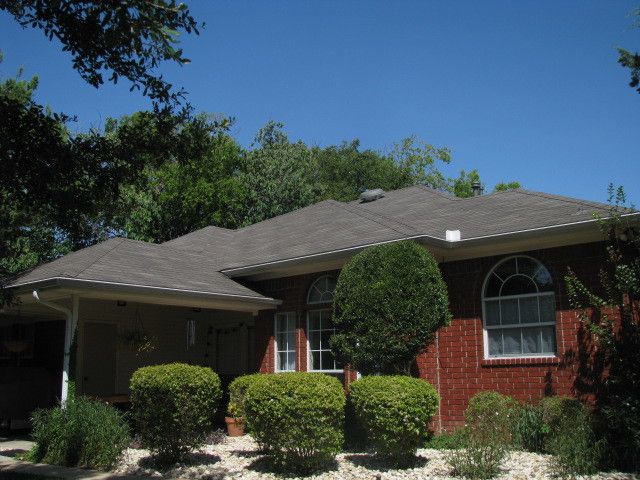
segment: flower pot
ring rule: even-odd
[[[244,427],[245,429],[244,420],[241,418],[225,417],[225,421],[227,428],[228,436],[232,437],[236,437],[244,435]]]

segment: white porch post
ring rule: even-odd
[[[74,334],[77,324],[78,319],[79,299],[77,295],[71,295],[72,305],[71,309],[52,302],[41,300],[37,290],[34,290],[32,295],[35,300],[45,306],[64,313],[66,318],[65,321],[65,332],[63,356],[62,387],[61,385],[61,404],[64,408],[68,398],[69,388],[68,382],[69,382],[70,359],[71,349]]]
[[[79,299],[77,295],[72,295],[72,308],[70,313],[67,317],[65,324],[64,355],[63,360],[62,385],[61,394],[61,402],[63,406],[68,400],[69,389],[70,359],[74,333],[75,333],[78,321]]]

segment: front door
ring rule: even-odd
[[[243,354],[246,347],[243,341],[243,333],[241,328],[238,327],[222,328],[217,331],[216,360],[216,371],[221,375],[238,375],[246,373],[246,360]]]
[[[115,394],[116,368],[117,328],[116,324],[88,322],[84,326],[84,338],[83,393],[90,396],[103,397]]]

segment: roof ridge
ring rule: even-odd
[[[408,229],[413,233],[419,234],[420,232],[412,226],[405,223],[389,217],[385,215],[378,213],[365,209],[357,209],[353,206],[349,204],[335,201],[337,205],[353,213],[369,220],[373,221],[404,235],[408,235],[406,231],[401,231],[391,225],[388,225],[377,220],[377,219],[381,219],[386,221],[390,223],[394,223]],[[367,216],[361,215],[365,211],[369,215]]]
[[[519,189],[507,190],[507,191],[523,193],[528,195],[564,201],[581,205],[592,206],[602,208],[608,207],[608,205],[604,203],[578,199],[571,197],[560,195],[547,193],[524,189]]]
[[[279,219],[304,210],[324,203],[337,202],[333,199],[325,199],[297,209],[272,217],[268,218],[252,224],[247,225],[238,229],[234,230],[234,232],[240,232],[249,228]]]
[[[112,240],[120,240],[116,242],[114,241],[115,245],[91,262],[82,269],[74,274],[72,278],[77,278],[84,272],[103,258],[111,252],[125,241],[125,237],[116,237]],[[108,241],[113,239],[109,239]]]

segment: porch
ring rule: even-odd
[[[193,306],[152,303],[135,298],[112,295],[107,298],[93,298],[79,294],[64,295],[39,292],[39,299],[22,295],[20,305],[0,311],[0,419],[6,427],[25,428],[34,408],[51,406],[67,395],[67,377],[74,380],[76,392],[114,403],[128,403],[130,377],[136,369],[149,365],[178,362],[208,366],[219,374],[224,387],[238,375],[258,371],[259,361],[264,352],[257,352],[255,327],[256,313],[252,304],[224,305],[204,305],[200,302]],[[65,356],[65,344],[70,355]]]

